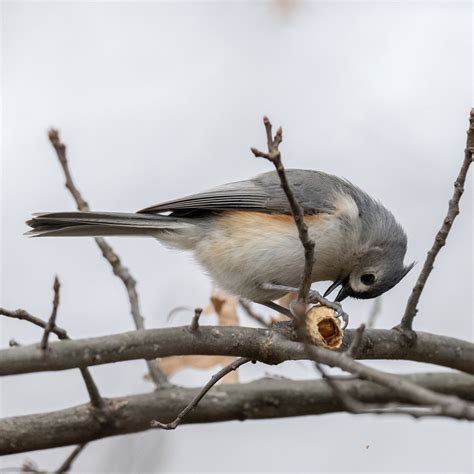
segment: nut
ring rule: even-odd
[[[332,349],[337,349],[342,345],[343,337],[343,333],[336,311],[326,306],[316,305],[311,307],[307,313],[305,322],[306,328],[306,332],[310,341],[316,345]]]

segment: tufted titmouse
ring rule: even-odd
[[[285,290],[272,288],[268,284],[295,287],[300,286],[304,265],[304,253],[290,209],[276,172],[268,172],[249,180],[226,184],[203,192],[152,206],[133,213],[81,212],[57,212],[37,215],[27,222],[33,229],[28,234],[36,236],[152,236],[169,247],[193,251],[196,258],[220,288],[254,301],[265,303],[283,296]],[[312,274],[312,282],[333,280],[325,296],[339,286],[340,290],[336,298],[338,302],[349,296],[366,299],[376,297],[390,289],[404,277],[414,264],[405,266],[403,260],[406,252],[407,240],[405,233],[392,214],[384,206],[348,181],[319,171],[293,169],[286,172],[293,193],[303,209],[310,236],[315,241],[315,261]]]

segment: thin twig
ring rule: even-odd
[[[401,404],[392,402],[382,403],[368,403],[360,401],[345,390],[342,385],[353,379],[349,379],[349,377],[339,378],[329,375],[320,363],[315,362],[315,366],[320,373],[322,377],[328,384],[333,392],[347,411],[353,414],[370,414],[385,415],[389,414],[398,415],[407,415],[417,419],[423,417],[432,417],[443,416],[443,413],[438,406],[412,406],[408,407]],[[357,376],[355,380],[360,380]]]
[[[305,259],[304,274],[298,294],[298,299],[292,307],[297,319],[296,331],[305,348],[305,352],[311,355],[310,344],[307,335],[306,325],[304,323],[307,314],[306,310],[310,297],[312,269],[314,264],[314,253],[315,245],[309,236],[308,229],[304,221],[304,211],[296,199],[289,185],[281,158],[279,146],[282,140],[282,131],[281,127],[278,129],[274,138],[272,138],[272,126],[268,118],[264,116],[264,122],[267,138],[268,153],[264,153],[254,148],[251,149],[255,156],[265,158],[273,163],[278,173],[281,186],[286,194],[299,235],[300,240],[304,250]],[[360,408],[355,401],[340,390],[336,383],[330,379],[319,362],[315,360],[315,364],[317,369],[320,373],[328,382],[335,394],[349,411],[353,411]],[[354,339],[359,346],[362,334],[360,332]],[[320,304],[325,304],[328,302],[323,298],[321,298]],[[340,307],[335,307],[331,304],[330,306],[338,312]],[[349,351],[353,350],[351,345]]]
[[[279,174],[281,185],[288,199],[305,253],[305,271],[299,294],[298,301],[299,308],[294,307],[294,311],[300,320],[296,328],[300,339],[304,344],[305,350],[317,364],[318,369],[324,377],[324,369],[320,366],[323,348],[311,346],[308,340],[304,326],[301,324],[306,316],[306,311],[311,283],[311,273],[314,260],[314,243],[309,238],[308,231],[304,221],[304,214],[303,210],[296,200],[288,184],[282,163],[279,148],[282,138],[281,127],[272,138],[272,129],[270,121],[264,117],[268,148],[268,153],[264,153],[252,147],[255,157],[264,157],[273,163]],[[351,355],[356,352],[361,341],[365,326],[361,325],[347,354],[341,353],[337,354],[337,360],[332,364],[363,379],[372,381],[394,390],[398,390],[401,395],[416,403],[429,405],[434,409],[459,419],[474,419],[474,405],[452,397],[444,397],[402,380],[398,377],[365,366],[353,360]],[[469,133],[464,164],[455,186],[455,195],[450,203],[450,209],[442,229],[436,240],[431,263],[428,264],[427,274],[419,285],[419,293],[414,299],[413,313],[410,317],[407,328],[411,330],[411,322],[414,316],[419,295],[429,274],[436,254],[444,243],[455,216],[459,211],[458,204],[468,167],[472,161],[472,155],[469,144]],[[336,384],[331,382],[334,392],[350,410],[352,400],[344,400],[344,395],[338,388]],[[471,113],[471,128],[474,121],[474,113]],[[361,409],[354,404],[353,409]],[[306,309],[302,310],[301,303]],[[410,301],[407,310],[410,306]]]
[[[49,335],[51,331],[55,326],[58,308],[59,304],[60,292],[60,284],[59,280],[57,276],[55,276],[54,281],[53,288],[54,294],[52,310],[50,317],[46,326],[44,330],[43,336],[39,347],[43,350],[47,349]]]
[[[369,329],[373,328],[377,319],[381,312],[382,306],[382,297],[380,296],[376,298],[375,298],[372,305],[367,321],[366,326]]]
[[[34,316],[25,310],[23,309],[9,310],[5,308],[0,308],[0,315],[15,319],[22,320],[29,322],[41,328],[45,329],[46,323],[41,319]],[[63,329],[55,325],[51,330],[59,339],[68,339],[67,332]]]
[[[315,360],[314,361],[316,368],[331,388],[335,396],[340,400],[342,404],[350,413],[357,414],[366,413],[369,409],[380,408],[380,406],[369,405],[361,402],[348,393],[341,387],[340,382],[337,377],[333,377],[326,372],[322,365]],[[349,357],[353,359],[357,356],[357,352],[361,343],[365,329],[365,325],[361,324],[355,333],[351,343],[345,353]],[[306,352],[311,356],[311,349],[306,348]],[[358,374],[355,374],[356,380],[360,380]]]
[[[360,413],[363,409],[364,404],[360,402],[347,392],[339,385],[340,381],[328,374],[321,364],[315,361],[314,360],[314,365],[322,377],[327,382],[334,394],[340,401],[347,411],[351,413]]]
[[[68,472],[70,470],[73,463],[77,457],[87,445],[87,443],[83,443],[78,445],[65,460],[61,466],[55,471],[55,474],[60,474]]]
[[[150,424],[151,427],[160,428],[168,430],[173,430],[180,424],[182,419],[192,410],[197,406],[200,401],[219,380],[229,373],[235,370],[241,366],[251,361],[251,359],[244,357],[237,359],[220,370],[219,372],[212,376],[210,380],[191,401],[178,415],[171,423],[162,423],[156,420],[152,420]]]
[[[64,329],[57,327],[55,321],[56,315],[53,319],[53,322],[51,316],[48,323],[39,318],[22,309],[18,309],[14,311],[3,308],[0,308],[0,315],[6,316],[12,318],[26,321],[44,329],[43,339],[48,328],[50,333],[54,333],[61,340],[72,340]],[[105,406],[105,402],[104,402],[88,368],[87,367],[79,368],[87,390],[90,399],[91,405],[98,409],[103,410]],[[59,305],[59,281],[56,276],[54,286],[55,296],[53,302],[53,307],[52,316],[56,313]]]
[[[18,469],[18,471],[23,473],[40,474],[47,474],[46,472],[39,469],[35,463],[31,460],[26,460],[23,464],[21,468]]]
[[[253,309],[249,301],[245,300],[244,298],[240,298],[239,303],[241,306],[245,311],[247,315],[259,324],[264,327],[270,328],[273,325],[269,322],[267,322],[265,318],[253,310]]]
[[[195,310],[191,307],[182,305],[184,306],[178,306],[171,309],[168,314],[167,313],[166,320],[167,322],[171,321],[174,317],[174,316],[180,312],[184,312],[184,311],[188,312],[192,312]]]
[[[357,354],[360,347],[363,335],[365,331],[366,327],[363,323],[357,329],[355,333],[354,337],[351,343],[346,352],[346,354],[350,357],[354,359],[357,358]]]
[[[305,263],[304,270],[298,296],[298,300],[306,305],[308,301],[309,292],[311,287],[311,279],[314,260],[314,249],[315,245],[309,236],[308,229],[304,219],[304,212],[294,195],[289,185],[284,167],[281,160],[281,154],[279,150],[279,146],[283,139],[281,126],[278,128],[274,137],[272,137],[272,126],[268,117],[264,117],[263,121],[265,126],[267,141],[268,153],[262,152],[255,148],[251,148],[252,153],[257,157],[262,157],[272,162],[275,167],[280,179],[281,186],[288,200],[291,210],[298,232],[300,240],[304,248],[305,256]]]
[[[447,238],[453,224],[454,220],[459,213],[459,202],[464,191],[464,185],[469,168],[473,160],[474,144],[474,109],[471,109],[470,116],[470,124],[467,133],[467,141],[464,155],[464,159],[459,173],[454,185],[454,192],[449,202],[447,214],[440,229],[436,235],[432,248],[429,251],[417,281],[408,300],[404,314],[400,324],[397,328],[407,331],[412,331],[413,321],[417,312],[417,306],[427,280],[433,268],[434,262],[440,250],[446,243]]]
[[[144,329],[144,319],[140,311],[139,296],[136,287],[136,281],[129,272],[128,268],[123,265],[120,258],[117,254],[104,238],[100,237],[93,238],[100,249],[103,256],[111,266],[114,274],[122,281],[127,291],[132,315],[136,329]],[[48,133],[49,139],[55,150],[66,180],[65,185],[73,197],[78,210],[86,212],[90,210],[88,203],[84,199],[73,181],[68,162],[66,152],[66,146],[60,139],[58,130],[51,128]],[[163,385],[167,383],[167,378],[160,368],[158,361],[153,360],[151,361],[146,361],[151,378],[157,386]]]
[[[189,327],[190,331],[194,332],[195,331],[199,328],[199,319],[203,311],[203,309],[201,308],[195,308],[193,318]]]
[[[474,421],[474,404],[453,396],[444,395],[425,388],[418,385],[397,375],[381,371],[377,369],[362,364],[354,360],[344,353],[337,353],[328,349],[323,348],[306,344],[306,351],[313,361],[336,367],[357,376],[362,380],[366,380],[375,383],[393,391],[399,397],[417,405],[430,407],[436,411],[440,416],[445,416],[457,419],[470,420]]]
[[[90,400],[92,406],[101,410],[105,410],[106,404],[104,400],[101,396],[97,386],[94,381],[91,374],[90,370],[87,368],[79,368],[86,387]]]

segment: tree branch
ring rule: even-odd
[[[132,276],[127,267],[122,264],[121,260],[117,254],[104,238],[100,237],[94,239],[103,256],[108,262],[112,268],[113,272],[123,283],[127,291],[131,312],[136,329],[144,329],[144,319],[140,311],[139,296],[136,287],[136,281]],[[66,146],[60,139],[58,130],[51,128],[48,133],[49,139],[55,150],[66,180],[65,185],[72,195],[78,210],[86,212],[91,210],[88,204],[84,199],[75,185],[70,171],[66,153]],[[152,380],[158,386],[168,383],[166,377],[159,367],[158,361],[151,360],[146,362]]]
[[[164,420],[173,420],[184,405],[188,404],[200,390],[177,387],[170,387],[153,393],[110,399],[106,401],[116,421],[104,430],[97,421],[87,404],[47,413],[6,418],[0,421],[0,455],[85,443],[101,438],[150,429],[150,417],[158,417]],[[198,406],[183,419],[183,423],[200,423],[313,415],[345,411],[345,407],[335,396],[325,380],[306,381],[264,379],[250,383],[215,386]],[[454,373],[419,374],[400,376],[424,388],[470,400],[474,399],[474,377],[462,374]],[[375,403],[406,402],[390,390],[369,382],[357,380],[338,380],[345,392],[363,403]]]
[[[252,305],[251,307],[251,302],[243,298],[240,298],[239,301],[240,306],[243,308],[248,316],[255,321],[261,326],[269,328],[271,328],[272,324],[271,322],[267,322],[265,318],[253,310]]]
[[[199,320],[203,311],[203,309],[201,308],[195,308],[194,311],[194,315],[192,320],[189,326],[190,331],[194,332],[198,330],[199,328]]]
[[[272,139],[271,126],[268,118],[264,117],[268,146],[268,153],[264,153],[252,148],[254,155],[258,157],[264,157],[273,163],[277,169],[281,183],[291,207],[293,216],[300,235],[300,239],[305,251],[305,272],[299,293],[298,306],[293,308],[297,324],[296,329],[300,339],[305,345],[305,350],[309,357],[313,359],[319,372],[326,379],[333,389],[334,393],[349,410],[358,413],[365,411],[365,407],[348,397],[326,373],[320,363],[328,364],[327,360],[333,359],[332,365],[347,371],[360,378],[378,383],[397,392],[404,397],[408,398],[414,403],[427,405],[433,412],[460,419],[474,420],[474,405],[452,397],[443,397],[420,387],[415,384],[408,383],[393,375],[363,365],[354,361],[352,357],[357,349],[365,327],[361,326],[347,352],[334,359],[333,354],[322,348],[311,346],[308,341],[305,328],[301,323],[306,319],[306,310],[311,282],[311,270],[313,265],[314,243],[310,241],[312,248],[308,248],[308,235],[307,228],[304,224],[304,214],[288,185],[279,150],[279,145],[282,140],[282,132],[280,128]],[[449,204],[448,214],[441,229],[438,233],[433,248],[429,253],[422,272],[412,295],[407,304],[407,312],[412,305],[412,315],[406,312],[401,324],[397,329],[401,329],[406,338],[406,332],[412,331],[411,324],[416,311],[416,305],[433,265],[436,255],[444,244],[455,217],[459,212],[459,200],[463,191],[463,186],[469,165],[472,161],[472,155],[469,149],[470,130],[474,122],[474,109],[471,113],[471,125],[469,130],[464,163],[455,186],[455,193]],[[309,261],[308,249],[313,252]],[[308,283],[307,291],[304,293],[306,283]],[[323,298],[320,303],[325,303]]]
[[[82,443],[75,448],[62,464],[55,472],[55,474],[62,474],[69,471],[71,468],[73,463],[77,457],[83,450],[86,446],[86,443]]]
[[[34,316],[27,311],[23,309],[9,310],[5,308],[0,308],[0,315],[15,319],[26,321],[44,329],[46,328],[46,323],[41,319]],[[63,329],[55,325],[51,330],[51,332],[57,335],[59,339],[68,339],[67,332]]]
[[[464,185],[469,168],[473,160],[474,144],[474,109],[471,109],[470,116],[470,125],[467,134],[467,141],[464,155],[464,159],[459,173],[454,185],[454,192],[449,202],[447,214],[440,229],[436,235],[435,240],[432,247],[428,253],[417,281],[408,300],[405,311],[399,326],[400,330],[411,331],[413,322],[417,312],[417,306],[427,280],[433,268],[434,262],[440,250],[446,243],[447,238],[453,224],[454,220],[459,213],[459,202],[464,191]]]
[[[44,334],[40,346],[44,357],[48,352],[44,352],[47,346],[43,347],[44,340],[47,344],[47,334],[52,333],[56,334],[60,340],[72,341],[65,330],[56,326],[56,317],[59,304],[59,280],[55,276],[54,285],[54,294],[52,314],[48,322],[43,321],[43,320],[32,315],[26,311],[21,309],[11,311],[0,308],[0,315],[26,321],[44,329]],[[90,399],[91,405],[99,410],[103,410],[104,406],[104,402],[88,368],[82,366],[78,366],[85,384]],[[18,348],[23,346],[16,345],[12,347]],[[32,345],[31,347],[36,347],[36,345]],[[37,349],[35,352],[38,353]]]
[[[368,317],[367,320],[366,327],[370,329],[371,328],[375,327],[375,325],[376,321],[380,314],[382,309],[382,297],[378,297],[374,299],[373,304]]]
[[[337,367],[360,378],[360,379],[376,383],[390,390],[399,397],[409,401],[414,404],[425,405],[433,409],[433,412],[440,416],[444,416],[462,420],[467,420],[474,421],[474,404],[453,396],[441,395],[394,374],[387,373],[362,364],[354,360],[345,353],[339,353],[320,347],[307,345],[306,348],[315,362],[331,366]]]
[[[280,323],[273,329],[238,327],[201,326],[198,334],[189,331],[189,326],[142,330],[98,337],[49,343],[48,353],[41,353],[34,344],[0,350],[0,376],[46,371],[52,371],[99,365],[129,360],[150,359],[175,355],[222,355],[248,358],[268,364],[278,364],[287,360],[301,360],[307,358],[303,344],[295,341],[296,337],[289,323]],[[405,339],[400,332],[393,330],[372,329],[364,331],[357,355],[359,359],[371,359],[410,360],[438,365],[474,374],[474,344],[454,338],[422,332],[418,332],[418,340],[416,346],[408,347]],[[355,331],[346,329],[343,344],[340,350],[344,350],[351,344]]]
[[[55,276],[53,287],[54,293],[53,303],[51,315],[46,325],[40,345],[42,350],[46,350],[48,342],[49,335],[56,324],[56,320],[59,303],[59,296],[60,284],[59,280],[57,276]]]
[[[262,157],[273,163],[280,179],[281,186],[288,200],[290,207],[298,232],[300,240],[304,249],[305,259],[304,270],[298,296],[298,300],[306,305],[308,301],[309,292],[311,287],[311,279],[314,260],[314,250],[315,244],[309,236],[308,228],[304,220],[304,212],[294,195],[289,185],[284,167],[281,160],[281,154],[279,150],[279,146],[283,140],[282,127],[278,128],[274,138],[272,135],[272,124],[266,116],[263,119],[266,132],[267,140],[268,153],[262,152],[255,148],[251,148],[252,153],[257,157]]]
[[[167,423],[163,423],[153,419],[150,424],[151,427],[159,428],[169,430],[174,430],[182,421],[185,416],[192,411],[215,384],[225,376],[231,372],[236,370],[241,366],[251,361],[251,359],[245,358],[239,358],[221,369],[221,370],[211,377],[209,381],[183,409],[172,422]]]
[[[55,322],[59,301],[59,283],[55,284],[55,297],[50,320],[45,322],[22,310],[11,311],[0,308],[0,314],[29,321],[43,328],[42,351],[38,351],[37,345],[17,346],[0,351],[0,376],[50,370],[80,369],[92,401],[107,418],[108,422],[88,405],[50,413],[0,419],[0,454],[80,443],[58,472],[64,472],[87,442],[107,436],[144,430],[150,427],[149,420],[154,417],[164,420],[152,425],[171,430],[181,423],[209,422],[238,419],[276,417],[349,410],[354,413],[401,414],[418,417],[437,416],[474,420],[474,405],[466,400],[474,400],[474,377],[462,374],[420,374],[407,377],[383,372],[357,362],[352,358],[371,359],[379,358],[416,360],[453,368],[474,374],[474,345],[468,342],[426,333],[418,333],[417,345],[408,345],[403,332],[411,331],[417,305],[438,253],[445,243],[459,209],[459,203],[474,149],[474,108],[471,112],[470,125],[464,159],[445,218],[410,297],[399,328],[403,331],[363,329],[346,331],[344,345],[340,352],[309,345],[300,328],[283,323],[267,329],[256,329],[237,327],[200,327],[198,310],[190,326],[145,331],[135,281],[113,250],[102,237],[95,240],[103,255],[127,289],[133,318],[137,331],[109,336],[71,341],[64,330],[56,327]],[[157,385],[165,384],[160,392],[106,400],[102,399],[87,368],[88,366],[146,358],[151,376]],[[215,388],[215,383],[227,373],[250,360],[258,360],[267,364],[278,364],[283,360],[313,359],[324,379],[316,382],[277,381],[277,387],[266,381]],[[281,185],[288,199],[305,255],[305,264],[296,311],[304,318],[307,304],[310,300],[311,274],[314,261],[314,246],[304,221],[304,212],[291,191],[281,159],[279,147],[282,141],[281,127],[273,138],[271,122],[265,116],[264,121],[267,140],[268,154],[252,149],[254,155],[266,158],[274,164],[280,178]],[[237,360],[222,369],[200,390],[170,386],[153,358],[187,354],[241,356]],[[75,186],[68,165],[65,146],[60,140],[57,131],[51,129],[49,136],[65,175],[67,188],[71,193],[79,210],[88,211],[89,207]],[[320,364],[337,367],[356,376],[356,380],[346,378],[334,380]],[[49,332],[56,333],[62,341],[48,344]]]

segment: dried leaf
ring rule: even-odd
[[[225,366],[235,360],[235,357],[220,356],[185,355],[187,356],[172,356],[160,359],[160,367],[166,376],[170,376],[186,368],[191,368],[201,370],[208,369],[217,366]],[[201,314],[205,316],[217,314],[218,324],[222,326],[240,326],[238,315],[238,298],[234,296],[228,295],[220,291],[214,290],[210,298],[210,301]],[[221,381],[223,383],[239,383],[239,378],[238,371],[233,371],[224,377]]]
[[[166,376],[170,376],[186,368],[190,368],[202,370],[211,368],[216,366],[220,366],[224,367],[234,361],[235,357],[225,356],[214,356],[192,355],[187,356],[172,356],[160,359],[160,367]],[[237,371],[233,371],[222,379],[222,383],[238,383],[239,379]]]
[[[291,302],[297,299],[298,293],[294,292],[290,292],[285,295],[275,302],[278,304],[283,307],[288,309]],[[272,316],[271,315],[271,319],[270,324],[274,324],[280,321],[287,321],[288,317],[276,311],[275,310]]]
[[[237,326],[240,324],[238,314],[238,302],[239,300],[236,296],[228,295],[221,291],[214,290],[212,296],[211,294],[210,302],[203,312],[204,315],[213,314],[217,314],[219,325],[226,326]]]
[[[291,302],[297,299],[298,295],[298,293],[294,292],[290,292],[285,295],[278,300],[277,301],[278,304],[283,307],[288,309]]]

